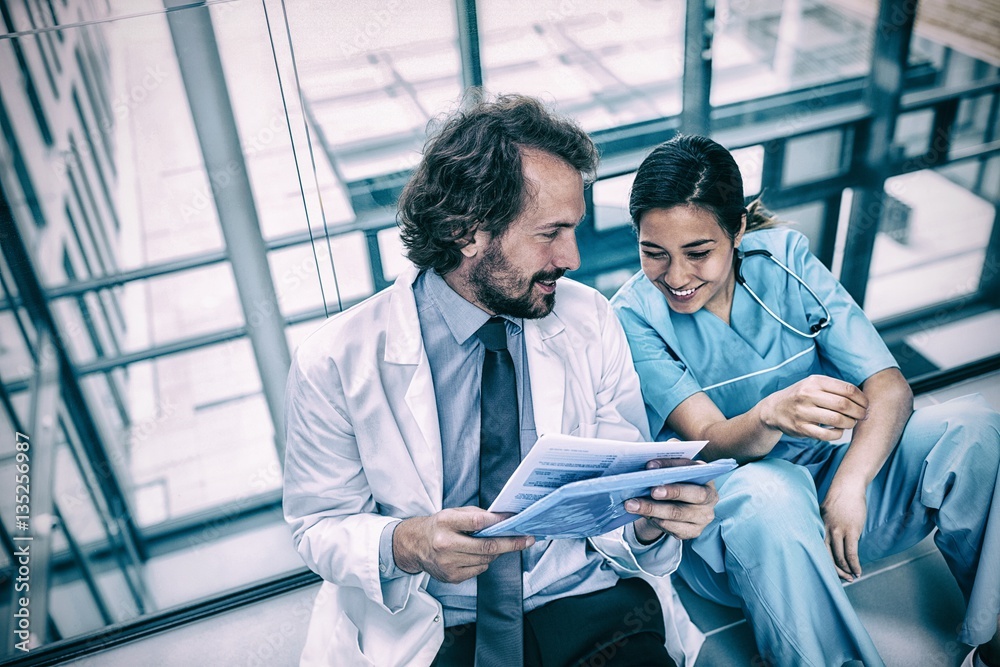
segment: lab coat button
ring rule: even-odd
[[[433,620],[436,623],[440,622],[440,615],[436,615]]]

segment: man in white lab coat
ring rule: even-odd
[[[484,414],[491,409],[483,367],[487,351],[480,330],[499,326],[516,383],[515,463],[546,432],[636,441],[649,439],[638,381],[621,327],[600,293],[561,276],[580,265],[574,230],[585,215],[584,183],[597,167],[594,144],[574,123],[555,117],[530,97],[505,96],[453,115],[427,144],[422,161],[400,199],[400,223],[408,257],[416,265],[389,288],[328,321],[298,348],[287,388],[284,510],[302,559],[325,580],[315,602],[302,665],[418,665],[509,664],[680,665],[692,663],[703,640],[677,600],[668,578],[680,559],[679,539],[697,536],[714,515],[715,487],[681,484],[662,487],[627,507],[642,518],[624,528],[590,539],[539,541],[527,537],[475,538],[468,534],[504,518],[480,509],[480,437],[486,450]],[[483,617],[485,578],[495,573],[519,556],[517,631],[504,633],[515,645],[517,658],[498,658]]]

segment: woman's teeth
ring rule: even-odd
[[[668,287],[668,290],[673,294],[680,297],[688,296],[694,293],[697,288],[693,288],[686,290],[675,290],[672,288]]]

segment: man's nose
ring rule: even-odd
[[[553,262],[557,268],[567,271],[572,271],[578,269],[581,264],[579,251],[574,230],[574,232],[561,241],[557,247],[557,253],[553,260]]]

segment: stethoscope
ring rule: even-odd
[[[830,326],[832,322],[832,316],[825,304],[805,281],[783,263],[777,259],[767,249],[755,249],[745,252],[737,250],[734,262],[735,279],[768,314],[788,330],[804,338],[813,339],[824,329]],[[780,317],[770,308],[763,301],[746,282],[742,274],[742,265],[744,258],[760,254],[766,257],[776,264],[805,288],[822,309],[824,314],[817,322],[811,325],[808,332],[804,332],[789,324]]]

